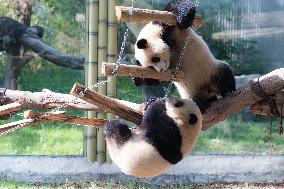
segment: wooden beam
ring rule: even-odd
[[[140,66],[133,65],[129,65],[121,64],[117,67],[117,64],[113,63],[103,63],[102,70],[101,68],[102,73],[106,76],[111,76],[113,75],[113,71],[116,69],[117,73],[115,74],[118,76],[128,76],[144,78],[150,78],[157,79],[161,81],[178,81],[182,80],[184,76],[184,73],[181,71],[177,71],[176,76],[177,77],[173,80],[173,76],[174,70],[169,70],[162,72],[157,72],[155,69],[142,67]]]
[[[39,118],[49,120],[47,121],[65,122],[67,123],[85,126],[100,127],[102,127],[106,124],[108,120],[104,119],[91,119],[82,117],[67,115],[64,111],[50,112],[42,113],[44,112],[34,112],[30,110],[24,113],[24,117],[27,119],[35,119]]]
[[[118,21],[131,22],[139,22],[148,23],[152,21],[160,21],[169,25],[176,25],[177,23],[175,15],[173,13],[166,11],[162,11],[145,9],[133,8],[133,9],[130,7],[116,6],[116,13],[117,19]],[[193,24],[193,27],[198,28],[202,26],[202,20],[201,18],[198,14]],[[130,17],[131,12],[131,8],[133,11],[133,13]]]
[[[20,111],[23,107],[22,105],[16,102],[12,103],[6,105],[0,106],[0,117],[2,116],[9,115],[15,112]]]
[[[5,91],[5,95],[0,95],[0,101],[6,103],[11,103],[16,102],[22,105],[23,108],[44,109],[51,109],[58,108],[62,107],[63,109],[74,110],[95,111],[100,111],[97,107],[90,104],[86,102],[71,95],[51,92],[36,92],[24,91],[12,90],[0,88],[0,91]]]
[[[139,126],[141,123],[143,115],[142,112],[140,112],[128,106],[123,104],[112,98],[107,97],[87,88],[84,86],[77,83],[75,83],[72,89],[70,94],[73,95],[94,105],[105,111],[105,112],[112,113],[123,119],[125,119]]]
[[[5,124],[0,126],[0,135],[12,132],[25,127],[42,124],[43,123],[52,121],[59,122],[64,122],[83,126],[94,127],[102,127],[109,121],[105,119],[93,119],[83,118],[75,116],[66,115],[63,111],[51,112],[34,112],[30,110],[24,113],[24,120],[22,120],[10,123]]]

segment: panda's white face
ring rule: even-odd
[[[137,41],[135,45],[135,57],[143,67],[151,67],[155,68],[158,72],[161,72],[167,70],[170,64],[170,49],[168,45],[162,40],[163,28],[162,26],[151,23],[149,23],[142,29],[137,39]]]
[[[191,150],[196,142],[201,131],[202,125],[202,116],[200,111],[198,107],[192,100],[188,99],[182,99],[174,97],[171,97],[166,100],[166,105],[167,115],[171,117],[176,123],[179,128],[180,133],[182,136],[182,141],[181,152],[184,156],[188,154]]]
[[[202,118],[201,113],[197,105],[190,99],[182,99],[175,97],[170,97],[166,99],[166,103],[167,115],[174,119],[175,121],[179,127],[182,127],[189,124],[192,125],[196,125],[196,126],[199,130],[201,127],[201,120]]]

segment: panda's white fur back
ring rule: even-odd
[[[129,140],[129,141],[121,146],[119,146],[113,141],[107,141],[108,149],[113,161],[118,165],[123,172],[129,175],[140,177],[153,177],[158,175],[163,172],[164,172],[174,165],[171,164],[162,157],[153,146],[144,140],[142,133],[137,134],[133,132],[133,136]]]
[[[215,64],[216,60],[212,54],[209,48],[203,39],[192,29],[184,30],[174,29],[172,34],[176,45],[171,49],[162,41],[161,36],[164,31],[162,26],[150,22],[143,28],[138,36],[137,41],[141,39],[145,39],[148,41],[147,48],[143,49],[139,49],[135,44],[135,58],[145,67],[152,66],[159,71],[160,70],[166,70],[170,65],[174,69],[180,58],[182,50],[185,45],[185,40],[189,35],[189,42],[186,48],[186,52],[181,62],[181,66],[185,74],[185,78],[179,82],[175,82],[175,86],[176,85],[182,98],[190,99],[194,96],[199,89],[201,87],[206,83],[210,83],[211,75],[216,72],[216,66]],[[151,59],[154,55],[160,57],[162,60],[154,65],[151,61]]]
[[[185,43],[184,38],[185,40],[188,34],[189,40],[186,52],[181,63],[181,69],[185,72],[185,77],[181,82],[174,82],[179,91],[182,98],[189,99],[193,97],[200,88],[206,83],[210,83],[211,76],[216,72],[216,63],[215,65],[216,60],[212,54],[209,48],[203,39],[192,29],[186,30],[175,30],[175,35],[178,36],[185,36],[181,38],[177,36],[176,39],[184,39],[177,42],[177,46],[172,50],[175,52],[181,52],[184,47]],[[171,58],[171,62],[177,62],[179,59],[181,53],[173,53]],[[210,87],[215,87],[211,85]]]

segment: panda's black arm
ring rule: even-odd
[[[104,133],[106,137],[107,140],[114,140],[116,143],[121,145],[128,141],[132,134],[130,129],[128,127],[126,123],[120,120],[112,120],[107,123],[104,129]]]
[[[172,12],[176,17],[177,22],[180,29],[186,29],[192,26],[195,19],[196,13],[196,5],[190,0],[172,0],[165,8],[164,10],[167,11]]]
[[[166,160],[173,164],[175,164],[182,159],[182,155],[180,149],[182,142],[181,135],[177,126],[175,122],[167,115],[165,105],[162,98],[158,98],[155,102],[151,103],[148,108],[147,108],[142,121],[141,128],[146,134],[146,140],[153,145]]]

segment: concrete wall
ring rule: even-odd
[[[96,163],[90,163],[85,158],[79,157],[58,157],[36,156],[0,156],[0,179],[29,182],[54,183],[85,181],[94,181],[100,179],[107,179],[111,181],[126,181],[135,180],[155,184],[174,184],[197,183],[228,182],[261,182],[284,181],[284,155],[197,155],[193,155],[186,158],[167,173],[163,175],[149,179],[138,179],[122,174],[117,166],[113,164],[108,164],[100,165]]]

